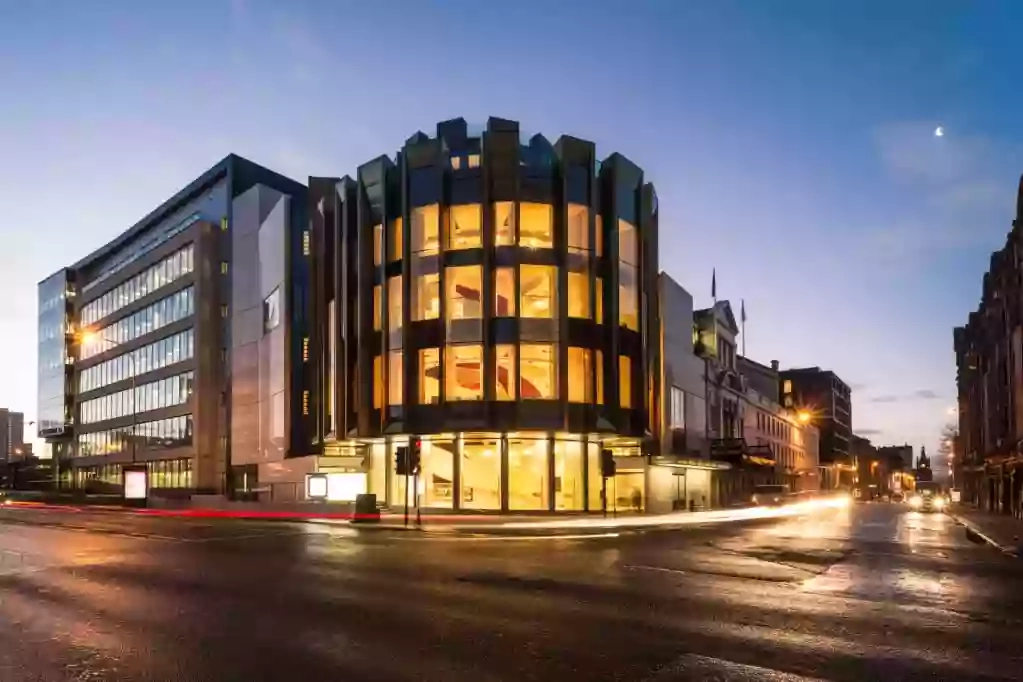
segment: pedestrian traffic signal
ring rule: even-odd
[[[411,472],[409,466],[409,448],[406,446],[398,446],[395,450],[395,470],[398,476],[408,476]]]
[[[614,477],[616,473],[616,466],[613,451],[609,449],[601,449],[601,475],[605,478]]]
[[[410,439],[408,467],[409,469],[409,473],[414,475],[419,473],[421,468],[421,438],[417,437],[414,437]]]

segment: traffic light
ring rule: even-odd
[[[614,477],[616,473],[616,466],[613,451],[609,449],[601,449],[601,475],[605,478]]]
[[[410,474],[409,463],[409,448],[406,446],[398,446],[395,450],[395,470],[398,476],[406,476]]]
[[[408,470],[410,474],[417,474],[420,472],[421,462],[421,439],[418,437],[414,437],[410,439],[408,459]]]

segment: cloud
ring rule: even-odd
[[[928,389],[921,389],[914,392],[913,396],[918,399],[925,400],[931,400],[941,398],[938,394],[932,390]]]
[[[877,396],[870,399],[870,403],[890,403],[897,402],[901,399],[897,396],[893,395],[880,395],[882,396]]]
[[[856,435],[863,437],[875,435],[879,435],[883,433],[883,429],[877,429],[868,428],[864,429],[856,429],[855,432]]]
[[[872,403],[892,403],[917,400],[930,400],[939,399],[941,396],[933,390],[927,389],[918,389],[909,394],[905,395],[886,394],[875,396],[868,400]]]

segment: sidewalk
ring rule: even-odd
[[[1005,553],[1016,557],[1023,556],[1023,520],[1017,519],[1007,515],[993,513],[968,507],[957,505],[951,510],[950,514],[957,522],[981,536],[985,541]]]

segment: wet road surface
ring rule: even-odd
[[[1023,562],[970,542],[950,518],[879,505],[855,505],[799,518],[591,539],[519,538],[364,531],[329,525],[133,517],[117,514],[0,510],[0,680],[6,682],[76,680],[445,680],[627,680],[637,682],[683,680],[1000,680],[1023,678]]]

